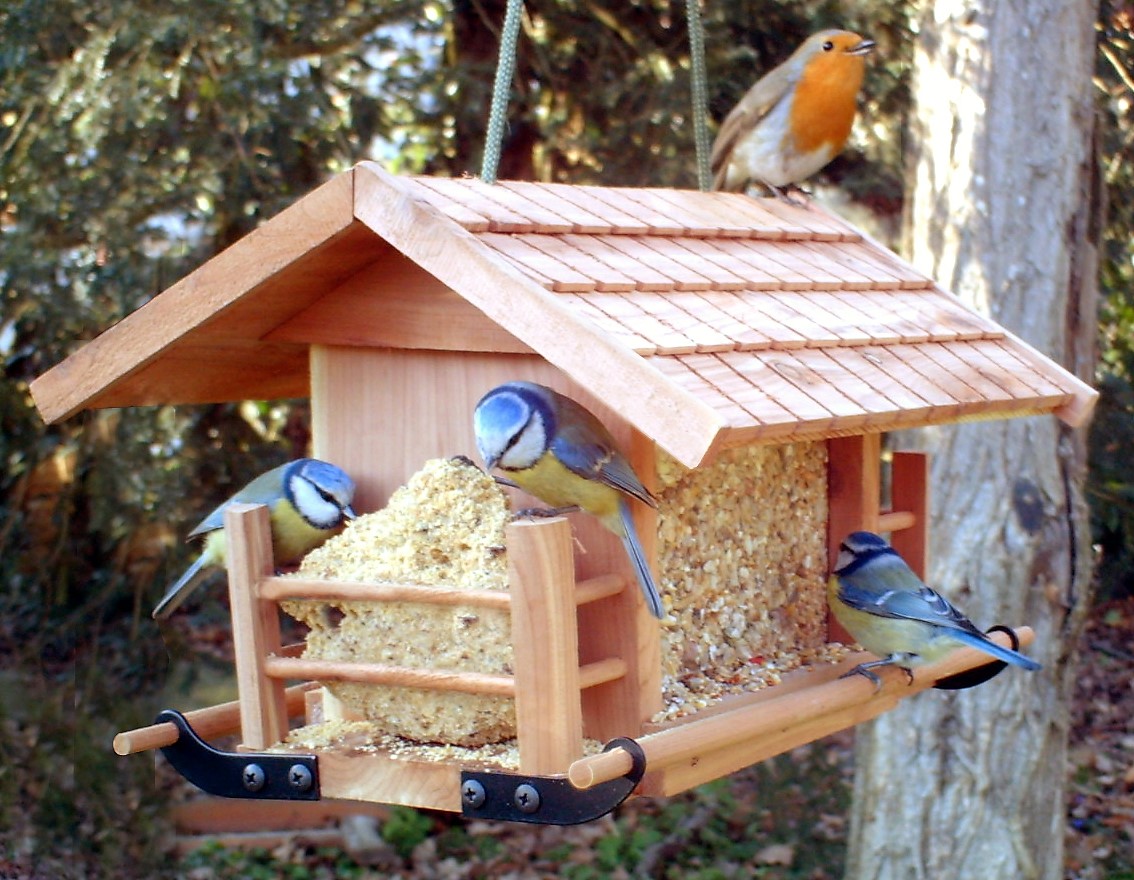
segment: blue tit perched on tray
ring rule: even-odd
[[[657,503],[617,448],[612,436],[592,413],[568,397],[539,384],[515,380],[490,390],[476,405],[473,422],[477,447],[489,471],[499,467],[515,485],[555,508],[578,508],[592,515],[621,539],[631,560],[650,612],[660,620],[665,612],[631,517],[630,499],[635,499],[656,509]]]
[[[232,503],[265,504],[269,509],[274,559],[277,565],[290,565],[298,562],[309,552],[340,531],[346,520],[356,516],[351,506],[355,487],[350,477],[337,466],[319,460],[303,458],[279,466],[257,477],[216,508],[190,532],[188,538],[206,534],[203,551],[196,560],[168,590],[153,611],[154,619],[166,619],[196,588],[213,567],[225,566],[226,560],[226,541],[223,528],[225,511]]]
[[[976,648],[1003,662],[1031,671],[1040,669],[1041,665],[1021,654],[993,642],[945,598],[923,583],[901,557],[884,539],[870,532],[861,531],[850,534],[841,545],[836,564],[828,584],[828,600],[835,618],[862,646],[882,659],[861,664],[846,674],[862,673],[880,687],[881,681],[870,669],[894,664],[908,672],[915,667],[935,662],[963,645]]]

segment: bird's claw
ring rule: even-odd
[[[838,679],[844,679],[856,675],[862,675],[871,681],[874,685],[874,693],[876,694],[881,690],[882,682],[879,676],[868,668],[866,664],[860,664],[840,675]]]
[[[550,518],[573,512],[577,512],[581,509],[576,505],[572,506],[545,508],[526,508],[513,513],[513,519],[530,518]]]

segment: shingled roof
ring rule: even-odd
[[[686,191],[391,176],[374,164],[364,163],[330,181],[194,272],[34,382],[31,390],[44,417],[54,421],[87,407],[301,396],[307,394],[307,346],[314,342],[538,352],[688,465],[694,465],[719,444],[844,435],[976,418],[1052,413],[1074,425],[1087,418],[1097,395],[1090,387],[836,217],[814,206],[803,208],[737,194]],[[406,259],[389,266],[392,249]]]

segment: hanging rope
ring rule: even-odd
[[[710,145],[707,121],[707,84],[704,37],[704,29],[699,0],[687,0],[687,20],[689,32],[691,59],[692,90],[692,112],[696,153],[698,186],[701,191],[708,191],[711,186],[710,161]]]
[[[518,36],[522,13],[522,0],[508,0],[497,66],[480,178],[487,183],[495,183],[500,159],[510,91],[515,68]]]

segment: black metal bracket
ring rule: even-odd
[[[175,710],[167,709],[158,714],[155,723],[172,723],[178,730],[178,741],[161,749],[167,760],[183,777],[207,793],[221,797],[275,800],[296,800],[315,801],[320,799],[317,759],[315,755],[253,752],[227,752],[216,749],[201,739],[183,715]]]
[[[939,680],[932,686],[937,689],[950,690],[966,689],[982,684],[998,675],[1009,665],[1005,662],[1000,660],[993,660],[988,663],[947,677]],[[1018,637],[1013,629],[1002,625],[995,625],[986,631],[987,633],[998,632],[1006,633],[1010,638],[1012,650],[1018,651],[1020,646]]]
[[[461,794],[462,812],[465,817],[554,825],[574,825],[594,820],[610,812],[622,803],[640,783],[646,768],[645,754],[638,742],[629,738],[617,738],[606,744],[605,751],[621,747],[632,756],[632,769],[624,776],[580,791],[564,776],[540,776],[484,771],[461,771]]]

